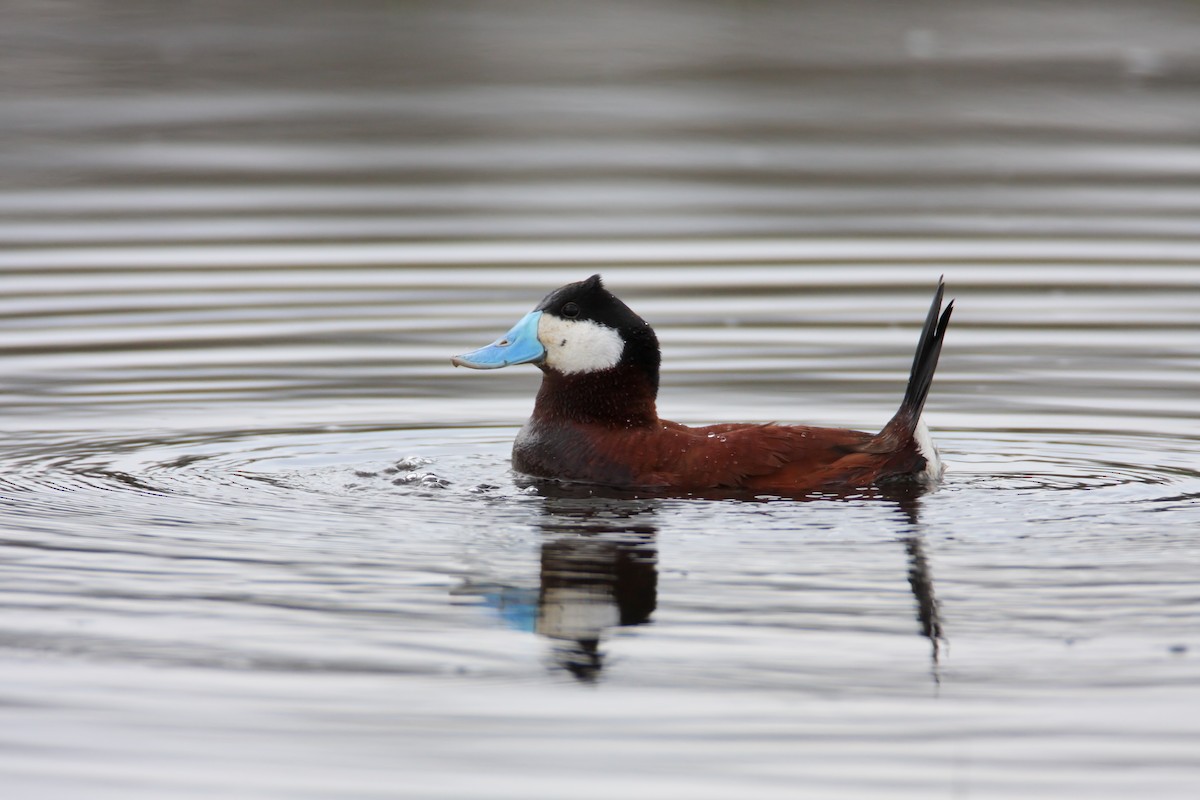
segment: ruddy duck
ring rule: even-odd
[[[599,274],[553,291],[502,338],[485,347],[453,358],[453,365],[485,370],[532,362],[542,370],[543,378],[532,415],[514,442],[512,464],[516,471],[538,478],[594,484],[615,488],[656,491],[742,490],[793,495],[821,491],[839,491],[900,481],[934,483],[940,478],[943,468],[921,417],[953,306],[952,300],[942,312],[944,286],[940,280],[922,331],[904,398],[897,412],[878,434],[848,429],[772,424],[731,423],[691,427],[659,418],[656,407],[660,362],[659,343],[652,327],[603,286]]]

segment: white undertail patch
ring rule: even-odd
[[[570,320],[543,313],[538,324],[538,339],[546,350],[545,365],[563,374],[596,372],[610,369],[618,364],[624,351],[625,343],[617,330],[590,320]]]
[[[926,461],[925,470],[921,473],[920,478],[929,481],[937,481],[941,476],[944,470],[944,466],[930,434],[929,430],[922,417],[918,422],[913,435],[919,453]]]

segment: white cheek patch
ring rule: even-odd
[[[617,330],[589,320],[567,320],[543,313],[538,324],[538,338],[546,351],[545,364],[556,371],[565,374],[595,372],[606,370],[616,366],[619,362],[624,350],[625,343]]]

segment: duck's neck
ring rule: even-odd
[[[658,421],[656,406],[657,378],[634,366],[620,365],[611,369],[598,372],[565,375],[546,369],[535,403],[534,419],[547,422],[564,422],[622,428],[655,426]]]

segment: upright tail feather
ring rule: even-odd
[[[869,450],[882,452],[894,450],[911,441],[920,419],[939,359],[946,330],[953,308],[953,300],[942,311],[944,281],[940,278],[935,295],[921,333],[904,397],[898,411],[872,442]]]
[[[897,415],[908,417],[914,427],[919,419],[931,386],[942,348],[944,337],[953,308],[953,300],[948,304],[943,312],[941,308],[944,292],[944,281],[940,278],[936,292],[922,330],[904,397]]]

